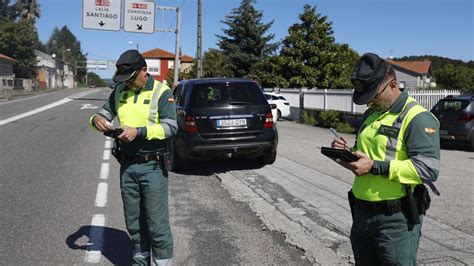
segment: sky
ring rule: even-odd
[[[263,13],[262,23],[274,22],[266,34],[275,33],[274,42],[281,41],[288,33],[288,29],[292,24],[300,22],[299,15],[303,13],[305,3],[316,7],[316,12],[326,17],[331,22],[336,42],[346,44],[360,54],[373,52],[384,58],[417,55],[433,55],[466,61],[474,60],[474,1],[470,0],[313,0],[256,0],[255,8]],[[82,0],[39,0],[41,15],[36,24],[41,42],[47,43],[55,26],[59,29],[66,25],[81,43],[82,52],[91,60],[117,60],[122,52],[138,47],[141,52],[158,48],[174,53],[175,49],[175,34],[170,32],[157,32],[150,34],[84,29],[82,25]],[[239,6],[241,0],[202,0],[202,46],[203,52],[211,48],[218,48],[216,35],[222,35],[226,25],[222,22],[232,9]],[[178,6],[182,9],[181,16],[180,46],[183,54],[195,57],[197,49],[197,0],[161,0],[155,2],[157,6]],[[176,12],[157,10],[155,16],[155,28],[176,28]],[[114,70],[89,70],[97,73],[103,78],[112,78]]]

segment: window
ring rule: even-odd
[[[159,67],[148,67],[148,72],[155,72],[159,73]]]
[[[259,88],[252,83],[212,83],[208,84],[196,84],[192,90],[191,102],[193,107],[200,107],[204,106],[208,107],[223,106],[227,106],[231,102],[235,102],[247,104],[267,104],[267,102],[264,98]]]

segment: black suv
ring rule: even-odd
[[[431,112],[437,117],[440,122],[440,139],[447,141],[456,141],[463,142],[470,145],[471,150],[474,150],[474,96],[470,95],[463,95],[459,96],[449,96],[441,100],[432,108]]]
[[[205,78],[180,81],[174,92],[176,106],[178,126],[178,132],[172,143],[172,156],[175,169],[185,168],[187,159],[210,159],[216,157],[224,157],[228,158],[238,156],[252,157],[264,164],[272,164],[276,158],[278,139],[277,129],[274,124],[271,109],[260,88],[255,81],[241,78]]]

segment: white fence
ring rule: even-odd
[[[301,107],[305,109],[330,110],[336,110],[355,114],[356,113],[362,113],[368,108],[364,105],[356,105],[352,103],[352,89],[320,89],[316,90],[300,89],[282,89],[276,88],[274,89],[264,89],[268,91],[271,90],[281,94],[289,101],[292,111],[292,117],[295,118],[300,114],[293,114],[293,112],[297,112]],[[409,95],[417,100],[417,102],[428,110],[430,110],[439,100],[448,96],[449,95],[460,95],[460,91],[456,90],[409,90]]]

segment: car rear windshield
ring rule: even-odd
[[[254,83],[229,83],[224,82],[220,83],[198,84],[193,86],[191,100],[191,107],[209,107],[235,105],[256,105],[267,104],[267,103],[259,87]]]
[[[455,112],[456,111],[460,111],[464,109],[469,105],[470,101],[466,100],[458,100],[452,99],[454,100],[443,100],[438,103],[435,107],[434,110],[439,111],[451,111]]]

